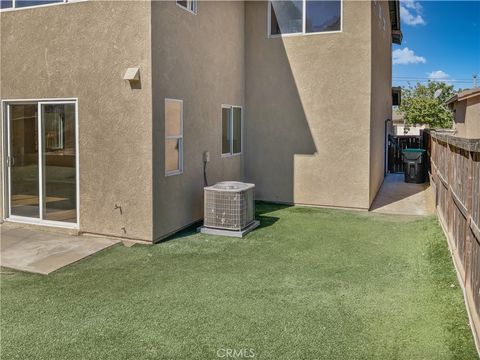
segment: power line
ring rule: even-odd
[[[394,79],[415,79],[432,80],[441,80],[458,81],[472,81],[472,79],[471,78],[461,79],[455,79],[449,80],[448,78],[442,79],[433,79],[426,77],[417,77],[399,76],[393,76]]]
[[[450,80],[444,79],[446,80],[440,79],[433,80],[431,79],[426,80],[418,79],[401,79],[393,78],[394,81],[399,82],[429,82],[427,81],[437,82],[456,83],[471,84],[472,82],[472,80]]]

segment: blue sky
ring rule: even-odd
[[[457,88],[472,88],[472,74],[476,73],[480,76],[480,1],[423,1],[401,0],[401,10],[403,41],[401,46],[393,45],[393,84],[399,86],[408,86],[408,79],[413,86],[417,80],[426,82],[428,78],[450,81]]]

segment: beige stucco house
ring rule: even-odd
[[[397,1],[237,1],[94,1],[50,0],[45,1],[3,1],[0,16],[1,36],[0,91],[1,105],[1,220],[70,229],[76,232],[108,235],[151,242],[157,241],[203,218],[203,186],[224,180],[240,180],[256,183],[257,199],[279,202],[365,209],[369,208],[383,180],[385,159],[385,121],[391,118],[391,44],[401,42],[399,6]]]
[[[462,91],[447,100],[447,104],[454,113],[454,122],[453,126],[456,136],[467,138],[480,138],[480,88],[473,88],[473,89]]]

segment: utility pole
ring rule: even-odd
[[[473,74],[473,88],[477,88],[477,80],[478,76],[477,74]]]

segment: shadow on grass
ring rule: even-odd
[[[273,216],[268,216],[264,215],[272,212],[288,208],[292,206],[292,205],[270,203],[261,201],[255,203],[256,220],[260,221],[260,225],[258,229],[262,228],[266,228],[271,226],[275,224],[280,218]],[[159,244],[167,242],[176,240],[187,237],[197,234],[197,229],[203,225],[203,221],[199,221],[184,229],[179,231],[172,235],[166,238],[155,243],[155,244]]]
[[[255,205],[256,207],[256,220],[260,221],[260,225],[259,228],[266,228],[275,224],[280,218],[273,216],[267,216],[264,214],[269,214],[273,212],[286,209],[291,207],[294,205],[284,204],[272,203],[260,201],[257,201]]]
[[[273,203],[261,201],[256,201],[255,203],[256,211],[256,215],[258,216],[276,211],[282,210],[288,208],[293,207],[293,205],[285,204]]]

